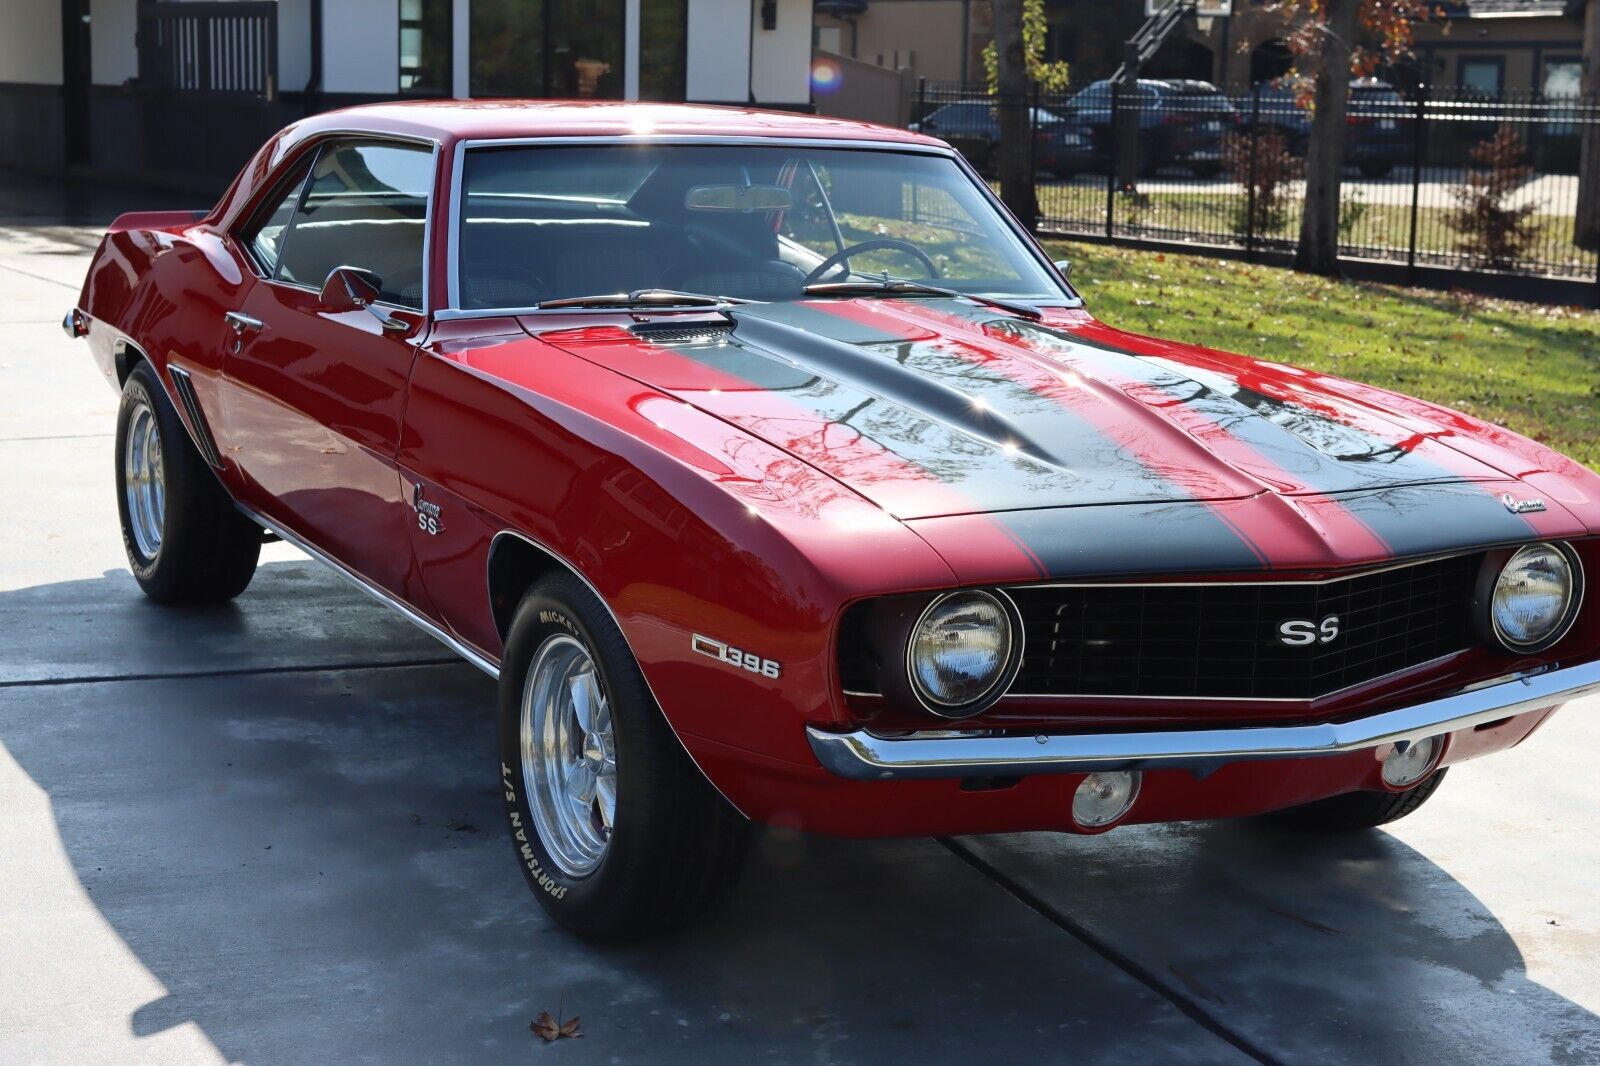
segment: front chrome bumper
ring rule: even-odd
[[[1331,756],[1393,743],[1408,743],[1538,710],[1600,692],[1600,661],[1480,685],[1446,697],[1345,722],[1309,725],[1029,736],[987,734],[977,731],[952,730],[883,736],[862,730],[839,734],[808,726],[810,746],[824,767],[839,776],[860,780],[933,778],[1091,772],[1096,770],[1184,768],[1204,772],[1235,761]]]

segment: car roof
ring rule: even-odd
[[[207,217],[214,223],[233,225],[275,175],[280,164],[307,141],[331,135],[364,135],[416,138],[432,142],[447,151],[460,141],[560,137],[651,137],[808,139],[946,147],[942,141],[905,129],[790,112],[765,111],[749,107],[618,102],[495,99],[491,100],[423,100],[367,104],[308,116],[279,132],[262,145]]]
[[[748,107],[599,101],[495,100],[425,100],[370,104],[317,114],[294,125],[295,132],[304,136],[350,131],[425,137],[442,143],[465,140],[560,136],[594,137],[644,135],[746,138],[750,137],[811,138],[937,144],[933,139],[904,129],[792,112],[766,111]]]

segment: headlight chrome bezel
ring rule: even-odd
[[[1543,651],[1560,642],[1570,631],[1576,622],[1582,606],[1585,590],[1585,573],[1577,552],[1565,541],[1535,541],[1488,555],[1479,579],[1476,608],[1477,624],[1486,641],[1513,654],[1531,654]],[[1548,633],[1534,641],[1520,642],[1509,636],[1502,628],[1496,616],[1494,599],[1500,582],[1520,555],[1536,549],[1545,549],[1557,553],[1566,564],[1570,578],[1570,592],[1558,622]]]
[[[987,709],[1006,694],[1019,671],[1022,659],[1025,634],[1020,612],[1011,598],[999,589],[964,588],[943,592],[930,599],[905,632],[903,662],[906,688],[923,709],[940,717],[956,719],[969,718]],[[916,636],[929,616],[952,599],[969,596],[982,597],[994,603],[1009,626],[1009,642],[1006,659],[987,688],[976,698],[963,702],[944,702],[925,690],[919,679],[915,654]]]

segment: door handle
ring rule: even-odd
[[[236,335],[241,335],[247,332],[255,332],[261,330],[265,324],[260,320],[237,311],[231,311],[224,314],[224,319]]]

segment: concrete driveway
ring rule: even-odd
[[[165,610],[143,601],[125,567],[112,492],[113,393],[56,324],[75,298],[94,233],[59,221],[102,221],[112,204],[12,182],[0,199],[0,751],[0,1062],[900,1061],[1594,1063],[1600,1055],[1600,805],[1596,798],[1600,702],[1571,707],[1520,750],[1458,768],[1427,809],[1389,831],[1328,843],[1232,824],[1123,828],[1099,839],[1041,836],[858,843],[768,834],[726,913],[685,939],[622,952],[590,949],[551,927],[525,888],[501,826],[491,741],[492,683],[294,551],[271,545],[251,590],[223,609]],[[542,1047],[528,1021],[558,1006],[582,1017],[584,1038]]]

